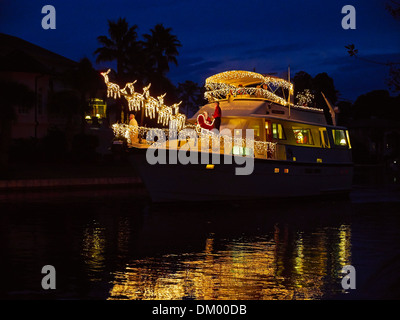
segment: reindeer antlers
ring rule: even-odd
[[[112,69],[109,69],[105,72],[101,72],[101,75],[105,76],[109,74],[111,70]]]
[[[130,92],[131,96],[134,92],[134,86],[133,86],[137,81],[136,79],[135,81],[130,83],[126,83],[125,87],[122,90],[121,88],[121,93],[124,94],[128,94],[127,90],[125,89],[128,88],[130,89]]]

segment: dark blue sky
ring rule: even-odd
[[[394,19],[385,9],[385,0],[342,1],[338,0],[269,1],[265,0],[228,1],[214,0],[141,0],[99,0],[95,1],[57,0],[0,0],[0,32],[16,36],[77,61],[86,56],[94,61],[93,51],[98,47],[97,36],[107,34],[107,20],[115,20],[124,16],[131,25],[137,24],[139,36],[149,32],[156,24],[161,23],[166,27],[170,27],[182,44],[178,59],[179,67],[172,67],[169,77],[176,83],[190,80],[203,84],[206,77],[219,72],[235,69],[252,70],[262,73],[275,73],[279,75],[285,73],[290,64],[292,77],[297,72],[303,70],[314,76],[321,72],[327,72],[333,79],[342,99],[354,100],[357,96],[375,89],[387,89],[385,82],[388,76],[388,67],[349,58],[344,46],[353,42],[359,51],[359,56],[383,62],[392,61],[400,62],[400,21]],[[56,9],[56,30],[43,30],[40,22],[44,16],[41,12],[42,6],[52,4]],[[341,21],[344,16],[341,12],[342,6],[352,4],[356,10],[356,30],[342,30]]]

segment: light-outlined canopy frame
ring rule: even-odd
[[[239,70],[232,70],[216,74],[206,79],[205,84],[206,91],[205,94],[205,98],[210,102],[215,100],[226,99],[230,95],[237,96],[237,94],[254,96],[267,99],[283,105],[287,105],[290,103],[289,96],[293,94],[293,84],[287,80],[269,75],[265,75],[254,72]],[[286,89],[287,95],[287,99],[276,94],[279,88]]]

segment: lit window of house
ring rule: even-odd
[[[97,118],[101,119],[102,118],[106,118],[106,111],[107,107],[106,103],[102,100],[101,99],[93,98],[94,99],[90,99],[89,103],[90,109],[88,113],[86,113],[86,118],[90,119],[91,118]]]

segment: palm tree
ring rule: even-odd
[[[117,81],[121,83],[123,82],[127,82],[127,78],[130,78],[132,74],[132,68],[137,67],[138,63],[137,59],[133,59],[135,53],[141,53],[141,44],[137,40],[137,25],[129,26],[129,25],[125,18],[119,18],[117,22],[108,20],[109,29],[108,30],[109,37],[103,35],[97,38],[99,42],[104,46],[95,50],[94,54],[97,54],[96,63],[104,61],[116,61],[117,65]],[[121,111],[126,112],[127,106],[125,101],[121,100],[116,109],[117,118],[119,118]]]
[[[127,62],[129,60],[129,56],[135,49],[139,49],[139,43],[136,41],[137,37],[137,24],[130,27],[125,18],[119,18],[117,22],[108,20],[109,30],[108,28],[109,37],[102,35],[97,38],[99,42],[103,46],[95,50],[94,54],[97,54],[96,63],[107,61],[117,61],[117,73],[118,77],[123,77],[124,72],[126,72]]]
[[[161,24],[157,24],[154,28],[150,30],[152,34],[144,34],[143,37],[144,39],[143,46],[149,60],[148,60],[151,66],[155,72],[159,75],[165,76],[168,71],[170,70],[169,65],[171,62],[178,66],[178,63],[176,58],[179,54],[178,51],[178,47],[181,47],[181,43],[176,36],[171,34],[172,28],[166,28]]]

